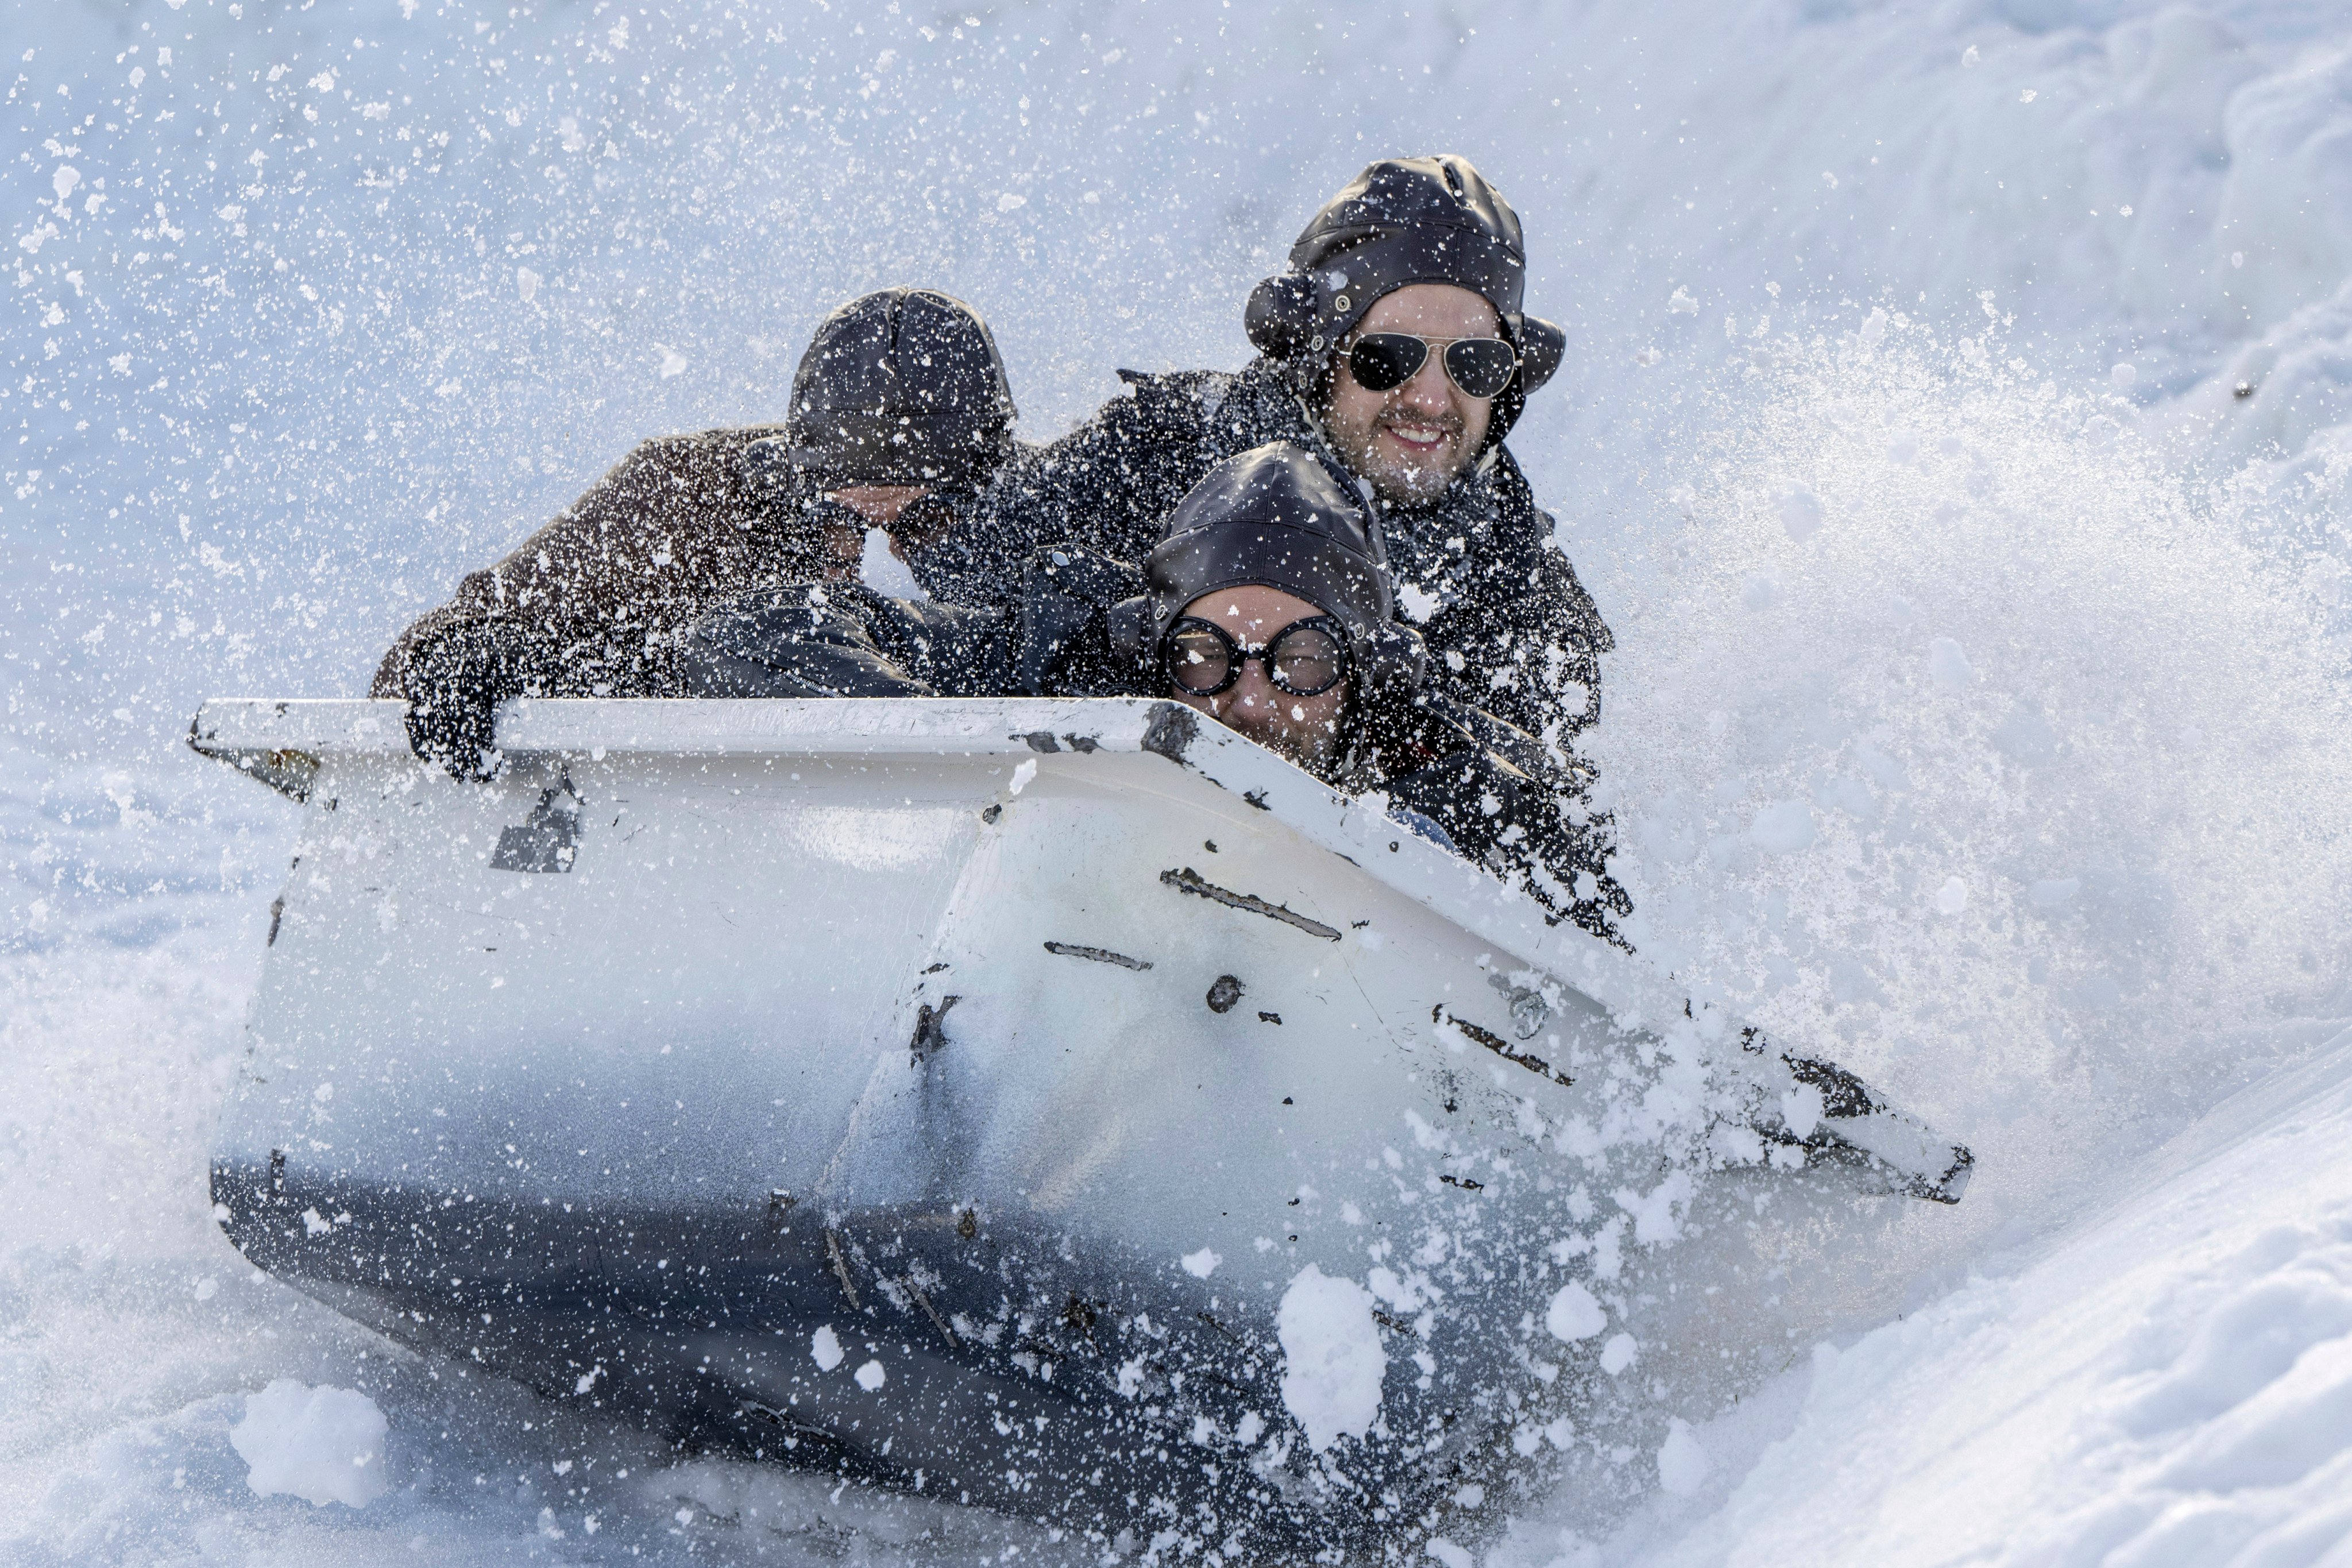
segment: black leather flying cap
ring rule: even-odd
[[[1467,159],[1450,154],[1375,161],[1325,205],[1305,226],[1289,252],[1289,270],[1262,281],[1247,303],[1244,326],[1254,345],[1271,358],[1294,364],[1311,379],[1379,298],[1412,283],[1444,283],[1465,289],[1487,300],[1521,359],[1518,375],[1497,399],[1488,440],[1495,441],[1515,422],[1526,395],[1545,384],[1559,367],[1566,342],[1561,329],[1523,310],[1527,254],[1521,224],[1512,206]]]
[[[838,308],[819,325],[795,374],[784,442],[787,459],[827,486],[923,484],[949,488],[977,488],[1009,453],[1015,413],[1000,353],[985,321],[969,305],[935,290],[898,287],[863,296]]]
[[[1231,458],[1213,469],[1179,503],[1145,564],[1148,593],[1119,619],[1132,628],[1121,638],[1138,657],[1151,658],[1174,622],[1202,595],[1250,584],[1275,587],[1306,600],[1346,626],[1360,683],[1370,690],[1419,682],[1423,659],[1417,637],[1393,622],[1394,595],[1376,525],[1356,496],[1308,451],[1289,443],[1271,443]]]

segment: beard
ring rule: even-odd
[[[1467,465],[1468,454],[1464,442],[1464,423],[1456,416],[1433,417],[1418,414],[1384,414],[1373,422],[1372,441],[1368,444],[1366,477],[1385,499],[1401,503],[1427,502],[1442,494]],[[1425,443],[1429,431],[1440,433],[1440,442],[1427,452],[1401,451],[1402,440],[1383,445],[1377,439],[1382,432],[1400,428],[1412,431]]]
[[[1423,504],[1439,497],[1469,465],[1471,454],[1465,441],[1465,423],[1453,413],[1382,409],[1360,431],[1332,430],[1346,464],[1384,500],[1401,505]],[[1435,446],[1422,453],[1404,449],[1402,440],[1381,441],[1381,434],[1401,428],[1424,437],[1433,431],[1441,437]]]

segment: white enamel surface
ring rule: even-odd
[[[1433,1022],[1436,1006],[1562,1065],[1621,1055],[1626,1039],[1574,992],[1532,1040],[1517,1041],[1501,973],[1525,967],[1472,920],[1535,951],[1562,941],[1486,877],[1218,730],[1201,731],[1181,763],[1139,748],[1155,704],[542,704],[508,721],[509,773],[492,785],[459,785],[377,739],[402,731],[355,704],[215,706],[198,726],[209,749],[317,747],[308,826],[253,1016],[251,1069],[226,1118],[221,1154],[257,1162],[275,1148],[334,1176],[552,1198],[747,1205],[776,1188],[821,1196],[829,1213],[952,1201],[1142,1252],[1214,1249],[1235,1287],[1276,1288],[1312,1255],[1355,1274],[1369,1238],[1426,1229],[1436,1208],[1472,1202],[1489,1221],[1534,1193],[1531,1133],[1569,1115],[1609,1119],[1586,1087],[1562,1088]],[[492,868],[491,849],[562,779],[582,804],[572,869],[533,874]],[[1338,942],[1165,884],[1180,869],[1339,931]],[[919,1068],[909,1051],[920,1008],[952,996],[941,1047]],[[1047,951],[1046,942],[1124,954],[1149,970]],[[1035,751],[1026,735],[1094,738],[1094,750]],[[1244,989],[1223,1015],[1205,997],[1223,974]]]

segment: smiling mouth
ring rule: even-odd
[[[1391,438],[1409,449],[1419,452],[1432,451],[1443,447],[1453,438],[1454,432],[1449,426],[1401,422],[1387,422],[1381,427]]]

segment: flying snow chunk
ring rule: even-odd
[[[1951,637],[1937,637],[1929,646],[1930,673],[1937,684],[1954,690],[1961,689],[1972,680],[1974,672],[1958,643]]]
[[[811,1352],[813,1359],[820,1371],[830,1372],[842,1363],[845,1353],[833,1327],[828,1323],[815,1331],[811,1339]]]
[[[373,1399],[357,1391],[327,1386],[314,1387],[283,1377],[247,1398],[245,1417],[230,1429],[230,1444],[249,1467],[248,1484],[258,1496],[292,1495],[320,1507],[335,1501],[354,1509],[363,1508],[389,1489],[383,1461],[389,1425]]]
[[[1183,1256],[1180,1261],[1187,1273],[1204,1279],[1210,1277],[1222,1261],[1221,1257],[1210,1248],[1204,1247],[1196,1252]]]
[[[2122,390],[2128,390],[2136,384],[2137,373],[2135,365],[2126,362],[2117,363],[2111,368],[2110,376],[2113,384]]]
[[[1775,855],[1791,855],[1811,847],[1816,839],[1816,826],[1810,804],[1801,799],[1771,803],[1759,809],[1750,830],[1750,838],[1759,848]]]
[[[1598,1301],[1581,1283],[1570,1282],[1556,1293],[1546,1312],[1545,1325],[1549,1332],[1563,1342],[1579,1342],[1598,1334],[1606,1327],[1607,1316]]]
[[[1686,1497],[1696,1494],[1713,1466],[1710,1456],[1697,1439],[1687,1421],[1675,1417],[1670,1423],[1669,1435],[1656,1456],[1661,1486],[1673,1495]]]
[[[1026,205],[1026,197],[1012,191],[1000,194],[995,205],[998,213],[1010,213]]]
[[[1969,889],[1963,879],[1956,876],[1947,879],[1938,889],[1934,900],[1935,907],[1938,912],[1947,915],[1958,915],[1965,910],[1969,899]]]
[[[1825,1100],[1818,1085],[1801,1084],[1780,1097],[1780,1108],[1783,1124],[1790,1136],[1801,1142],[1810,1138],[1821,1121],[1825,1110]]]
[[[854,1374],[855,1380],[861,1388],[869,1393],[877,1392],[887,1383],[887,1373],[879,1360],[870,1360],[859,1367]]]
[[[1367,1289],[1349,1279],[1328,1278],[1311,1263],[1295,1277],[1278,1306],[1277,1332],[1286,1362],[1280,1387],[1286,1407],[1305,1429],[1311,1451],[1322,1453],[1342,1436],[1363,1436],[1378,1415],[1387,1360],[1373,1316],[1373,1298]]]
[[[53,187],[58,199],[63,201],[80,184],[82,177],[79,172],[70,165],[62,165],[55,171],[52,177]]]
[[[1630,1334],[1620,1332],[1610,1339],[1604,1346],[1599,1362],[1603,1372],[1613,1377],[1621,1373],[1633,1363],[1638,1354],[1638,1343]]]
[[[1668,302],[1670,313],[1696,315],[1700,305],[1685,287],[1677,286]]]
[[[1408,619],[1416,624],[1424,624],[1443,605],[1438,595],[1425,591],[1416,584],[1400,583],[1397,586],[1398,601]]]
[[[1819,530],[1824,519],[1824,508],[1817,493],[1810,487],[1799,481],[1787,480],[1779,487],[1776,500],[1776,510],[1784,529],[1791,539],[1801,542]]]
[[[668,379],[683,373],[688,367],[688,362],[683,354],[667,345],[656,343],[654,347],[660,357],[659,374],[662,379]]]
[[[1617,1190],[1613,1200],[1634,1219],[1636,1239],[1646,1244],[1664,1244],[1680,1238],[1681,1231],[1676,1214],[1677,1207],[1686,1210],[1696,1189],[1687,1171],[1676,1170],[1670,1173],[1646,1195],[1629,1188]]]
[[[516,281],[520,297],[527,304],[532,301],[542,279],[541,274],[527,267],[518,267],[516,270]]]

